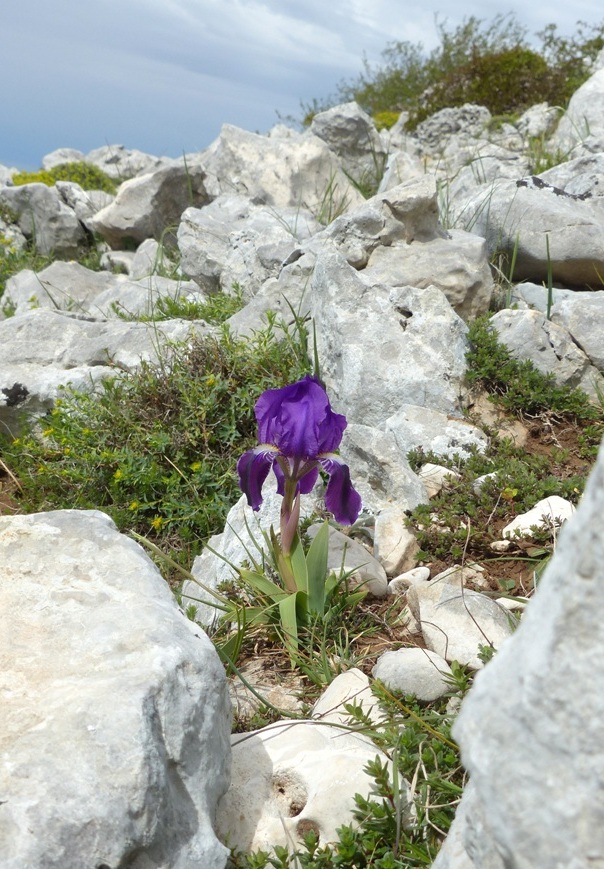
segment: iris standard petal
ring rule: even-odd
[[[325,495],[325,504],[327,508],[334,516],[337,522],[344,525],[352,525],[357,519],[361,509],[362,503],[359,493],[353,488],[350,478],[349,468],[336,454],[319,457],[321,465],[330,476]]]
[[[319,443],[318,450],[319,453],[330,453],[338,449],[341,442],[343,433],[347,426],[347,421],[344,415],[333,412],[328,403],[328,409],[324,419],[319,426],[318,439]]]
[[[257,400],[255,406],[255,413],[258,424],[258,438],[261,443],[269,443],[277,445],[281,431],[280,413],[283,402],[291,396],[296,384],[278,389],[267,389]]]
[[[255,511],[259,509],[262,502],[262,487],[278,453],[272,446],[265,444],[261,445],[244,453],[238,461],[237,466],[240,487],[246,496],[248,503]]]
[[[295,389],[283,403],[280,412],[280,432],[277,444],[284,455],[302,459],[316,458],[320,451],[319,432],[329,410],[329,401],[325,392],[316,379],[307,375],[304,379],[293,385]]]

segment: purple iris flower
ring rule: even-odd
[[[339,523],[349,525],[355,523],[361,508],[361,498],[351,484],[348,467],[335,452],[341,441],[347,422],[344,416],[333,412],[326,392],[316,377],[306,375],[302,380],[282,388],[265,390],[256,403],[255,412],[258,423],[259,445],[243,454],[237,464],[240,486],[252,508],[258,510],[262,502],[262,487],[272,466],[277,478],[277,492],[284,496],[281,519],[282,543],[287,552],[296,527],[299,515],[299,494],[308,494],[316,483],[320,467],[330,475],[325,496],[325,505]]]

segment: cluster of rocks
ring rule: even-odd
[[[280,125],[263,137],[227,125],[209,149],[175,161],[114,147],[84,155],[64,149],[45,158],[44,167],[82,158],[122,181],[115,197],[67,183],[11,185],[12,170],[0,169],[0,243],[70,257],[102,237],[106,272],[93,272],[74,262],[56,262],[40,272],[24,271],[10,279],[0,303],[0,426],[16,434],[22,412],[38,417],[49,411],[66,385],[95,390],[106,377],[156,359],[170,344],[213,332],[204,321],[145,322],[162,299],[198,301],[236,286],[246,304],[228,323],[243,338],[266,324],[268,311],[313,318],[324,379],[333,404],[350,421],[341,447],[373,527],[373,552],[335,530],[330,540],[333,563],[344,564],[372,595],[395,595],[426,649],[395,649],[378,660],[373,676],[428,701],[450,690],[450,661],[481,667],[480,646],[505,647],[477,681],[455,727],[472,778],[449,839],[435,864],[444,868],[572,865],[604,859],[598,789],[600,689],[594,661],[601,646],[602,459],[534,600],[514,633],[506,604],[481,592],[479,568],[465,564],[431,578],[417,562],[417,543],[405,527],[405,512],[433,497],[452,472],[433,464],[412,472],[406,454],[417,447],[444,456],[487,447],[486,433],[463,420],[468,320],[488,311],[495,290],[490,263],[497,254],[515,263],[505,307],[491,320],[510,352],[597,399],[603,393],[604,257],[604,58],[561,118],[545,104],[494,130],[488,110],[473,105],[439,112],[409,135],[402,120],[382,135],[355,103],[322,112],[303,135]],[[27,866],[224,867],[229,847],[270,847],[315,829],[326,843],[349,817],[354,791],[369,793],[363,765],[379,752],[360,734],[334,737],[344,702],[355,696],[372,709],[368,680],[355,670],[333,684],[313,710],[313,718],[230,739],[229,695],[223,668],[203,630],[214,612],[193,582],[183,587],[183,604],[197,607],[197,625],[183,616],[150,560],[100,513],[63,512],[0,518],[2,561],[0,834],[5,869]],[[276,523],[278,499],[267,486],[262,511],[252,515],[244,500],[233,506],[226,527],[193,564],[193,575],[208,589],[232,575],[228,563],[242,563],[249,534]],[[502,536],[525,535],[536,525],[555,528],[573,509],[550,498]],[[538,136],[560,157],[553,169],[531,176],[529,142]],[[179,268],[166,263],[166,238],[179,249]],[[310,516],[321,491],[304,498],[303,510]],[[369,181],[380,186],[368,200],[358,190]]]

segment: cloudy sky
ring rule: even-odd
[[[217,136],[224,121],[252,131],[265,132],[283,116],[300,114],[300,102],[329,96],[341,80],[354,78],[362,69],[363,56],[375,63],[388,42],[399,39],[422,43],[428,50],[437,44],[435,16],[447,22],[449,30],[471,15],[490,22],[497,13],[512,12],[531,34],[553,21],[564,35],[573,34],[577,19],[596,25],[604,20],[602,0],[575,0],[571,3],[517,0],[503,5],[495,0],[417,0],[173,0],[21,0],[2,4],[0,35],[3,81],[0,105],[0,164],[27,169],[39,168],[43,156],[58,147],[73,147],[85,152],[105,144],[121,144],[157,155],[175,156],[204,148]]]

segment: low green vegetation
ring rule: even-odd
[[[53,187],[57,181],[66,181],[78,183],[84,190],[98,190],[113,194],[117,191],[118,183],[99,168],[94,165],[83,162],[71,162],[56,166],[49,170],[41,170],[34,172],[20,172],[14,175],[12,181],[15,186],[19,186],[34,183],[42,183]]]
[[[16,440],[0,434],[0,453],[21,483],[23,503],[28,511],[68,508],[83,509],[96,508],[108,511],[120,529],[150,537],[182,564],[189,564],[209,536],[222,530],[226,513],[239,496],[235,468],[237,457],[255,442],[256,423],[252,407],[260,391],[298,379],[308,368],[299,333],[292,335],[271,324],[250,341],[236,340],[225,328],[217,335],[172,348],[159,367],[145,364],[134,374],[119,374],[94,394],[68,392],[40,426],[25,430]]]
[[[310,123],[314,114],[338,103],[354,100],[384,127],[393,125],[392,115],[405,111],[409,113],[407,129],[412,130],[424,119],[443,108],[461,106],[468,102],[486,106],[493,115],[518,115],[534,104],[544,101],[565,109],[571,96],[590,74],[590,64],[604,45],[604,22],[594,27],[578,21],[575,34],[569,37],[560,35],[556,25],[550,24],[532,40],[512,14],[496,16],[490,23],[472,16],[454,28],[448,28],[446,21],[435,21],[439,44],[429,52],[420,43],[397,41],[390,43],[382,53],[383,63],[376,65],[365,63],[364,71],[354,80],[342,82],[334,96],[302,105],[303,123]]]
[[[510,440],[490,430],[487,450],[447,459],[417,449],[408,456],[414,470],[428,461],[449,467],[458,475],[427,505],[421,505],[413,511],[411,521],[421,548],[421,556],[428,561],[483,561],[495,558],[490,544],[501,538],[500,530],[518,514],[527,511],[539,500],[555,494],[577,504],[604,433],[604,407],[593,405],[582,391],[556,385],[553,376],[540,373],[529,361],[520,362],[512,358],[508,350],[497,341],[497,335],[486,316],[473,322],[469,329],[470,349],[467,355],[468,368],[466,376],[469,383],[486,391],[492,402],[510,414],[537,428],[551,431],[551,445],[543,451],[517,446]],[[538,560],[551,552],[549,534],[545,534],[546,546],[531,546],[527,551]]]

